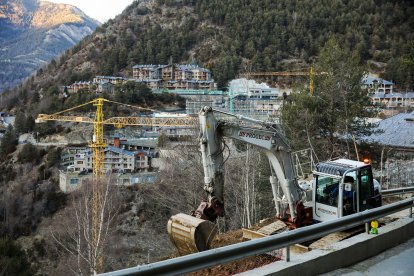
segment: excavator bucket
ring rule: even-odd
[[[216,225],[210,221],[197,218],[186,214],[181,213],[171,217],[169,221],[167,227],[170,238],[172,242],[177,249],[180,255],[185,255],[210,249],[210,245],[216,234],[217,230]]]

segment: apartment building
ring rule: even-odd
[[[108,174],[107,176],[109,179],[111,184],[118,185],[125,185],[125,186],[141,184],[149,184],[154,183],[157,177],[157,172],[139,172],[137,173],[128,174],[122,173],[118,173]],[[92,181],[92,174],[81,174],[74,172],[60,171],[59,178],[59,186],[61,191],[65,193],[69,193],[78,189],[84,184]]]
[[[141,171],[148,171],[150,167],[150,159],[156,156],[155,146],[140,143],[139,141],[133,141],[129,142],[126,140],[122,140],[117,137],[115,137],[112,145],[107,146],[104,151],[104,166],[105,172],[122,172],[129,173]],[[87,173],[93,171],[93,158],[92,149],[85,147],[68,147],[62,152],[61,159],[61,166],[65,167],[69,171],[78,173],[83,172]]]
[[[414,107],[414,92],[408,92],[406,93],[393,93],[389,94],[385,93],[377,93],[370,96],[370,98],[374,105],[381,105],[387,108],[406,107]]]
[[[136,81],[146,83],[152,90],[171,89],[171,90],[178,89],[200,89],[213,90],[216,86],[212,77],[210,70],[194,65],[181,64],[161,65],[151,65],[135,65],[133,68],[133,77]]]
[[[162,79],[161,76],[161,72],[162,68],[166,67],[168,65],[154,65],[151,64],[147,65],[137,65],[133,66],[133,77],[134,79],[143,80],[151,80]]]
[[[365,78],[362,81],[362,86],[365,90],[366,88],[370,94],[384,93],[385,94],[392,94],[393,92],[393,88],[394,84],[392,82],[385,80],[381,78],[371,77],[370,76]]]
[[[149,160],[150,158],[146,151],[141,150],[134,152],[113,146],[107,146],[104,151],[104,168],[105,172],[124,172],[129,173],[139,171],[147,171],[149,168]],[[73,162],[73,170],[76,172],[91,172],[93,169],[92,162],[93,164],[93,156],[90,148],[84,152],[75,154]]]
[[[118,85],[123,84],[129,80],[129,79],[121,77],[107,76],[95,76],[94,80],[93,78],[93,83],[98,84],[106,83],[110,83],[114,85]]]
[[[62,151],[61,156],[61,160],[60,165],[64,167],[73,166],[74,164],[75,157],[78,158],[80,154],[84,154],[85,152],[89,150],[89,148],[85,147],[67,147]]]
[[[97,86],[97,84],[93,82],[89,81],[78,81],[66,87],[69,94],[70,93],[76,93],[80,90],[82,89],[95,90]]]

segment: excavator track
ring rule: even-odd
[[[211,243],[217,233],[217,228],[215,224],[210,221],[197,218],[186,214],[181,213],[171,217],[167,225],[167,229],[171,240],[174,245],[177,249],[180,255],[185,255],[194,253],[210,249]]]

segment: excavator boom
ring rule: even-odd
[[[259,147],[264,150],[272,168],[272,173],[270,177],[275,205],[276,217],[290,223],[301,225],[305,218],[300,216],[305,212],[301,212],[303,193],[298,185],[288,142],[277,126],[250,118],[226,113],[250,124],[259,125],[259,128],[246,126],[245,123],[220,121],[215,118],[214,112],[221,112],[205,106],[199,113],[200,130],[199,145],[202,157],[204,176],[204,189],[207,194],[207,199],[201,202],[198,208],[189,215],[185,214],[179,214],[174,216],[169,220],[167,228],[171,240],[181,255],[192,253],[209,249],[217,230],[214,223],[217,218],[224,215],[224,178],[223,155],[223,141],[225,137]]]
[[[306,193],[299,187],[289,144],[279,127],[275,125],[242,116],[214,110],[210,107],[205,107],[199,112],[200,130],[199,144],[202,157],[204,176],[204,189],[207,194],[207,199],[201,202],[198,208],[189,215],[181,214],[172,217],[168,223],[168,229],[171,239],[181,255],[209,249],[216,232],[215,224],[216,218],[224,215],[224,192],[223,141],[225,137],[255,146],[262,149],[268,158],[271,169],[270,182],[272,189],[277,221],[265,227],[272,226],[264,232],[271,233],[276,228],[280,229],[286,226],[291,229],[308,225],[316,221],[326,221],[381,206],[381,196],[375,189],[372,174],[372,169],[370,164],[347,159],[339,159],[319,163],[313,173],[314,179],[312,183],[312,201],[304,205]],[[238,121],[230,122],[216,119],[213,113],[223,113],[227,115],[236,117]],[[263,236],[263,232],[247,231],[254,236]]]

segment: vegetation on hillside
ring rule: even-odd
[[[51,85],[69,84],[75,81],[91,79],[95,75],[131,75],[132,65],[141,63],[164,64],[170,62],[195,62],[212,70],[220,88],[226,87],[228,80],[233,78],[240,72],[249,71],[292,70],[306,68],[312,63],[329,37],[335,37],[339,43],[356,52],[362,65],[368,62],[375,70],[382,70],[383,63],[400,64],[402,58],[404,63],[412,67],[412,52],[414,36],[413,2],[406,0],[394,2],[380,0],[362,1],[354,0],[332,1],[292,1],[288,0],[276,1],[245,1],[237,0],[221,1],[215,0],[183,1],[158,0],[151,4],[146,2],[136,1],[127,8],[121,16],[107,22],[69,51],[43,69],[38,71],[37,75],[9,95],[11,101],[20,94],[31,94],[42,89],[46,91]],[[413,78],[411,74],[401,74],[395,80],[404,85]],[[396,66],[388,66],[386,76],[393,73]],[[30,96],[24,102],[28,104]]]
[[[7,238],[0,238],[0,264],[2,275],[14,275],[27,276],[32,275],[36,272],[31,266],[24,251],[12,240]]]

